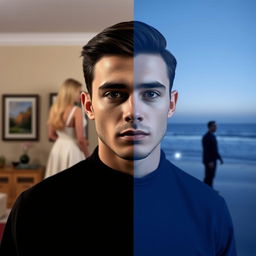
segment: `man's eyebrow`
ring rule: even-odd
[[[159,82],[152,82],[148,83],[143,83],[135,85],[135,89],[151,89],[155,88],[164,89],[165,91],[166,87],[164,84],[163,84]]]
[[[166,86],[165,85],[161,83],[156,81],[157,82],[141,83],[134,86],[134,89],[156,89],[156,88],[165,90],[166,88]],[[124,83],[112,82],[107,82],[103,84],[99,87],[99,90],[114,89],[127,89],[129,86]]]
[[[103,84],[99,87],[99,90],[114,89],[126,89],[128,86],[123,83],[107,82]]]

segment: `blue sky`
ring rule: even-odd
[[[256,123],[256,0],[192,0],[134,0],[134,19],[143,21],[155,27],[164,34],[168,42],[168,49],[176,56],[178,63],[176,77],[173,88],[179,91],[179,100],[176,112],[172,120],[174,122],[205,122],[210,119],[214,119],[219,122],[243,122]]]
[[[32,107],[32,103],[30,102],[25,102],[27,101],[21,102],[10,101],[10,106],[9,104],[10,110],[10,116],[14,118],[15,118],[22,112],[26,112],[30,106],[31,107]]]

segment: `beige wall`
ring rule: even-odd
[[[39,109],[39,141],[33,142],[33,147],[30,149],[29,154],[31,158],[31,163],[38,163],[46,166],[48,155],[52,145],[48,140],[47,135],[47,128],[46,123],[48,115],[49,105],[49,93],[53,92],[57,92],[60,85],[66,78],[71,77],[80,81],[84,84],[80,54],[81,46],[0,46],[0,88],[1,102],[0,107],[1,119],[0,132],[1,136],[0,145],[0,155],[3,154],[9,163],[12,161],[17,161],[22,152],[21,147],[22,142],[2,141],[2,94],[37,94],[40,96]],[[89,132],[90,150],[92,151],[96,144],[97,140],[93,123],[89,121]]]

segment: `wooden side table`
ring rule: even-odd
[[[8,194],[7,195],[7,208],[11,208],[16,199],[19,195],[20,193],[36,184],[42,180],[44,176],[45,169],[43,166],[35,167],[34,169],[28,168],[21,168],[23,169],[16,168],[9,166],[7,166],[3,168],[0,168],[0,192]]]

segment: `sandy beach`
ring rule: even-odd
[[[240,162],[236,160],[225,160],[224,165],[218,165],[217,174],[214,181],[214,187],[225,199],[229,208],[234,224],[237,249],[238,256],[252,256],[256,255],[256,222],[254,219],[256,215],[256,162]],[[204,169],[201,159],[195,159],[180,159],[178,160],[170,159],[174,164],[193,176],[201,180],[203,179]]]

